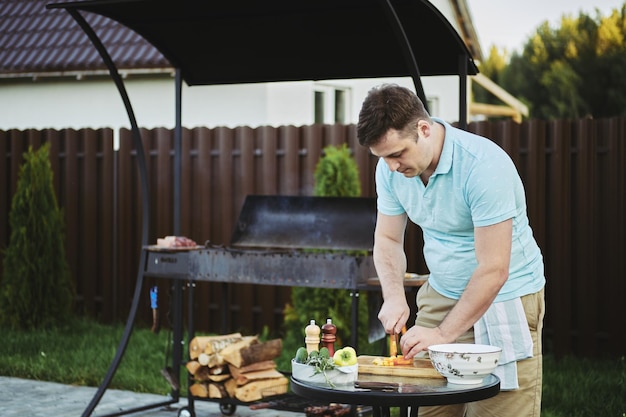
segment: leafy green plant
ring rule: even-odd
[[[323,347],[318,351],[311,351],[309,354],[305,364],[314,368],[314,375],[322,373],[324,377],[327,384],[329,384],[332,388],[335,385],[330,381],[326,372],[335,369],[335,365],[333,361],[332,357],[329,356],[329,351],[327,347]]]
[[[3,278],[0,284],[0,323],[15,328],[35,328],[66,320],[71,314],[74,297],[74,292],[65,253],[63,212],[59,209],[53,187],[53,176],[49,159],[49,143],[34,152],[31,146],[24,156],[25,163],[20,168],[17,190],[12,200],[11,210],[9,218],[11,233],[3,264]]]
[[[361,188],[358,176],[358,167],[351,155],[350,150],[345,143],[340,146],[328,146],[324,148],[324,154],[317,164],[314,174],[315,185],[314,186],[314,195],[328,197],[357,197],[361,195]]]

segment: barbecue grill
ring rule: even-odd
[[[376,216],[375,198],[338,197],[261,196],[247,196],[235,226],[229,247],[216,246],[208,243],[202,248],[180,251],[149,246],[144,275],[198,281],[295,286],[360,290],[367,287],[367,279],[375,275],[371,254]]]
[[[375,275],[371,253],[376,216],[376,202],[374,198],[336,197],[262,196],[247,196],[235,226],[229,247],[214,246],[208,243],[203,247],[192,249],[163,248],[148,246],[144,275],[149,276],[190,281],[201,281],[346,289],[351,289],[351,344],[357,349],[358,321],[358,291],[367,288],[367,279]],[[182,316],[174,314],[173,345],[180,345],[182,332]],[[192,306],[193,302],[193,285],[188,292],[190,311],[188,321],[189,341],[194,337]],[[222,412],[231,415],[238,401],[231,399],[221,399],[220,405]],[[180,312],[180,295],[174,298],[174,311]],[[194,396],[188,396],[189,409],[194,410]],[[178,358],[174,358],[174,370],[179,368]],[[227,306],[222,304],[222,315]]]
[[[356,347],[358,330],[358,291],[368,288],[367,279],[376,276],[371,254],[376,217],[376,203],[374,198],[339,197],[259,196],[247,196],[235,226],[230,246],[226,247],[213,245],[208,242],[202,247],[186,250],[163,248],[148,245],[144,275],[160,278],[232,283],[346,289],[352,290],[351,344]],[[222,305],[223,316],[227,306]]]

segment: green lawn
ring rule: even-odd
[[[99,386],[114,356],[123,332],[123,325],[109,326],[80,319],[54,330],[36,331],[18,331],[2,329],[2,342],[0,346],[0,375],[86,386]],[[548,355],[544,359],[543,417],[626,417],[626,362],[624,358],[584,359],[570,357],[558,360]],[[170,363],[167,347],[169,335],[165,329],[156,335],[146,328],[136,327],[119,368],[109,387],[113,388],[166,395],[171,388],[161,374],[161,370]],[[184,396],[186,386],[185,369],[181,368],[181,379]]]

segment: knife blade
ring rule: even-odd
[[[401,382],[391,382],[369,381],[360,381],[358,380],[354,382],[354,387],[361,390],[389,392],[406,393],[433,392],[433,387],[425,385],[412,384]]]

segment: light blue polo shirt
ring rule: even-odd
[[[433,118],[438,123],[442,124],[446,131],[443,150],[437,167],[426,187],[418,176],[409,179],[400,173],[390,171],[384,160],[380,157],[376,170],[377,203],[379,211],[386,215],[399,215],[406,212],[410,220],[421,227],[424,237],[424,256],[430,273],[429,284],[439,293],[453,299],[459,299],[477,265],[474,244],[474,228],[494,224],[513,218],[513,236],[509,278],[501,289],[495,301],[504,301],[539,291],[545,284],[542,254],[534,238],[527,218],[525,194],[522,182],[512,161],[503,149],[490,140],[453,127],[441,119]]]

